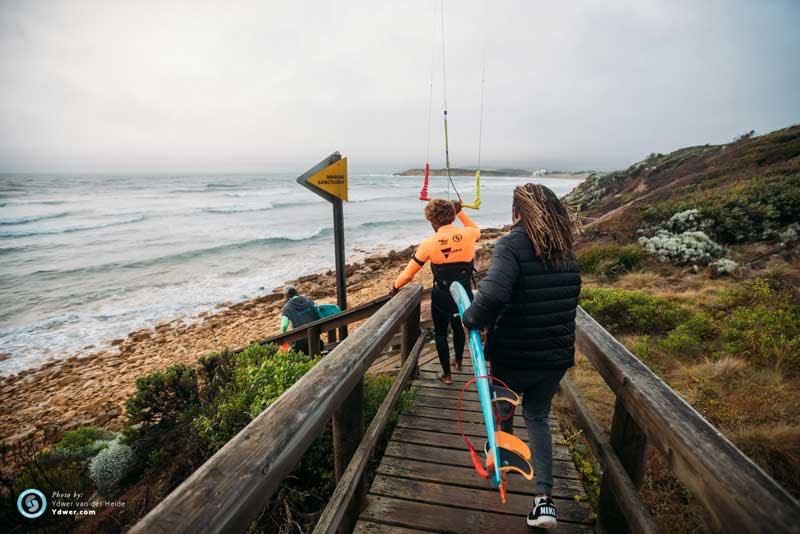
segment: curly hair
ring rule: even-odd
[[[513,202],[513,207],[517,209],[527,234],[534,248],[535,254],[561,266],[573,257],[573,249],[574,237],[580,230],[577,220],[560,199],[547,187],[537,184],[528,183],[523,186],[518,186],[514,189]]]
[[[426,219],[431,222],[434,226],[439,227],[450,224],[455,220],[456,213],[455,207],[452,201],[441,199],[433,199],[428,202],[424,211]]]

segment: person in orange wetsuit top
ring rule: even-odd
[[[431,295],[431,312],[434,325],[436,347],[442,370],[439,379],[447,385],[452,384],[448,339],[448,325],[452,326],[456,369],[460,371],[465,345],[465,333],[459,317],[457,307],[449,291],[450,284],[455,281],[460,282],[472,300],[471,278],[474,266],[476,243],[480,237],[480,229],[461,209],[461,203],[442,199],[433,199],[425,206],[425,217],[431,224],[436,233],[422,241],[407,266],[394,283],[392,294],[410,282],[425,264],[430,260],[434,279],[434,284]],[[453,224],[457,217],[464,226],[457,226]]]

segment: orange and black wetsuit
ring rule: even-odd
[[[455,357],[457,363],[462,361],[465,343],[465,336],[456,305],[449,292],[449,286],[454,281],[459,281],[472,299],[471,280],[474,263],[476,243],[480,237],[480,228],[461,210],[456,216],[465,226],[461,227],[451,224],[440,227],[435,234],[422,241],[408,265],[395,281],[394,287],[398,289],[409,283],[426,262],[430,260],[435,282],[431,295],[431,311],[434,324],[437,351],[444,374],[450,375],[449,347],[447,342],[448,324],[452,325]]]

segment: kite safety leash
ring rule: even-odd
[[[485,375],[483,376],[476,376],[469,379],[462,387],[458,397],[457,408],[457,420],[458,430],[468,450],[474,468],[478,475],[487,480],[490,478],[490,474],[482,462],[478,453],[463,430],[462,413],[462,404],[464,393],[469,386],[476,383],[478,379],[484,378],[488,379],[491,383],[497,383],[509,390],[508,384],[495,377]],[[509,415],[504,417],[500,415],[496,405],[493,404],[493,410],[496,421],[501,422],[506,421],[514,417],[514,408],[513,404]]]

